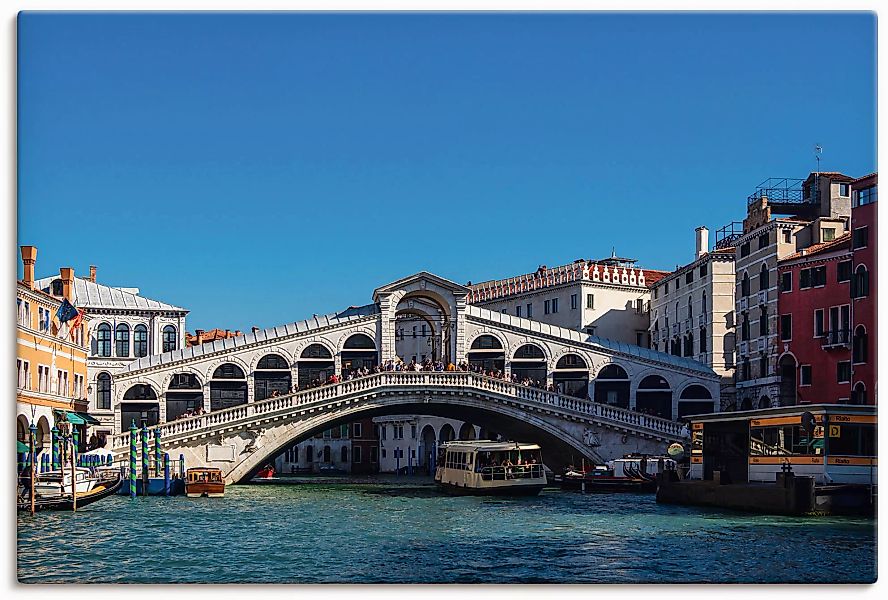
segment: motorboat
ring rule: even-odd
[[[447,493],[461,495],[538,495],[547,482],[539,445],[509,441],[470,440],[448,442],[440,446],[435,478],[436,483]]]
[[[89,468],[77,467],[72,475],[71,469],[55,470],[37,474],[34,486],[37,497],[53,498],[66,494],[70,495],[72,487],[72,481],[76,481],[76,490],[78,494],[84,494],[92,490],[98,481]]]
[[[560,478],[561,487],[567,489],[583,489],[590,492],[621,492],[654,493],[657,488],[657,474],[667,470],[675,470],[677,465],[673,459],[668,457],[630,454],[603,465],[597,465],[589,469],[580,469],[568,468]]]
[[[267,465],[260,470],[259,470],[255,477],[261,479],[269,479],[274,477],[276,473],[275,469],[271,465]]]
[[[225,482],[221,470],[216,468],[199,467],[186,470],[185,491],[187,497],[224,497]]]
[[[123,483],[123,477],[118,473],[114,478],[105,478],[98,481],[92,486],[90,490],[82,493],[78,490],[76,497],[76,509],[80,509],[117,493]],[[34,511],[54,510],[59,511],[74,510],[75,506],[73,495],[69,492],[55,496],[34,496]],[[17,502],[17,510],[24,512],[31,511],[31,498],[27,495],[20,495]]]

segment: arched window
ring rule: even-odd
[[[232,363],[226,363],[219,366],[214,372],[212,378],[215,379],[245,379],[244,371],[237,365]]]
[[[693,307],[692,298],[690,295],[688,298],[688,305],[687,309],[688,319],[693,319]]]
[[[745,271],[741,283],[741,295],[745,297],[749,295],[750,291],[750,279],[748,273]]]
[[[866,330],[863,325],[859,325],[854,332],[853,342],[852,346],[853,362],[857,364],[866,363],[868,359],[868,338]]]
[[[352,334],[346,341],[343,347],[345,349],[367,349],[374,350],[376,349],[374,341],[368,336],[364,334]]]
[[[265,356],[258,362],[257,369],[266,369],[289,370],[289,365],[285,359],[279,355],[275,354],[270,354]]]
[[[694,341],[693,334],[689,332],[685,340],[684,356],[689,357],[694,356]]]
[[[310,358],[317,359],[332,359],[332,355],[328,349],[321,344],[311,344],[302,352],[300,358],[306,359]]]
[[[759,322],[760,336],[765,336],[769,334],[769,319],[767,307],[768,306],[762,305],[760,309],[760,318]]]
[[[759,278],[759,291],[766,291],[770,286],[770,282],[769,271],[768,267],[766,263],[762,263]]]
[[[707,352],[707,329],[704,327],[700,327],[700,333],[699,342],[700,352],[703,353]]]
[[[177,349],[177,337],[176,328],[171,325],[166,325],[162,331],[162,352],[169,352]]]
[[[111,326],[107,323],[101,323],[96,330],[97,349],[96,354],[103,357],[111,357]]]
[[[855,272],[852,289],[852,297],[857,298],[869,296],[869,280],[867,268],[863,265],[858,265]]]
[[[116,348],[115,349],[117,357],[129,357],[129,347],[130,329],[127,324],[122,323],[117,325],[115,335]]]
[[[502,345],[496,337],[489,335],[482,335],[473,341],[471,348],[473,350],[483,350],[502,349]]]
[[[708,308],[707,299],[707,295],[705,291],[704,291],[702,295],[701,310],[701,314],[705,316],[707,314]]]
[[[596,378],[598,380],[619,380],[628,379],[628,375],[624,369],[618,365],[614,364],[610,364],[601,369]]]
[[[134,344],[134,357],[144,357],[148,355],[148,335],[146,326],[140,324],[135,327],[133,332]]]
[[[575,354],[566,354],[559,359],[556,366],[556,369],[586,369],[586,362],[579,356]]]
[[[851,403],[857,405],[863,405],[867,404],[866,387],[862,382],[858,382],[855,386],[852,392]]]
[[[770,408],[771,406],[771,402],[769,397],[765,395],[759,399],[758,408],[761,409]]]
[[[538,346],[531,344],[525,344],[517,349],[513,358],[520,359],[544,359],[544,353]]]
[[[307,445],[305,449],[305,461],[308,463],[314,463],[314,449],[313,445]]]
[[[96,408],[102,410],[107,410],[111,408],[111,377],[109,373],[105,372],[100,372],[97,377]]]
[[[330,463],[331,461],[331,447],[328,445],[323,447],[323,462],[326,463]]]

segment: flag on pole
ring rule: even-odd
[[[67,299],[63,299],[62,303],[57,312],[57,317],[60,323],[63,324],[72,319],[78,316],[79,312]]]
[[[78,309],[78,313],[76,317],[72,321],[70,326],[70,330],[71,338],[74,339],[75,333],[79,328],[83,320],[86,311],[83,309]]]

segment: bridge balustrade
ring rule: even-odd
[[[469,372],[384,372],[338,383],[318,387],[268,399],[153,426],[149,429],[152,440],[155,432],[159,432],[163,440],[180,435],[243,421],[252,417],[282,412],[298,407],[320,405],[354,396],[373,389],[431,387],[474,388],[513,398],[532,405],[543,405],[557,409],[578,413],[633,428],[641,428],[678,438],[685,435],[683,424],[658,417],[639,413],[620,407],[603,404]],[[110,437],[111,448],[122,449],[129,446],[129,431]]]

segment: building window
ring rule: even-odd
[[[664,286],[664,295],[668,295],[669,291],[669,282],[667,281]]]
[[[751,364],[748,357],[743,359],[742,368],[741,370],[742,380],[751,380]]]
[[[744,312],[742,313],[741,330],[741,341],[748,341],[750,336],[749,327],[749,321],[748,314]]]
[[[550,300],[545,300],[544,303],[544,314],[546,315],[550,314]]]
[[[758,248],[759,250],[763,249],[767,247],[769,242],[769,237],[767,233],[764,233],[758,236]]]
[[[799,289],[807,289],[811,287],[811,269],[802,269],[800,272],[799,282],[800,280]]]
[[[823,337],[824,333],[824,309],[816,309],[814,312],[814,338]]]
[[[416,425],[411,425],[411,439],[416,439],[417,428]]]
[[[853,233],[852,242],[852,249],[859,249],[867,247],[868,243],[868,227],[862,227],[860,228],[854,229]]]
[[[116,351],[116,356],[121,357],[129,357],[129,344],[130,330],[128,325],[122,323],[117,325],[115,333]]]
[[[693,272],[694,271],[690,270],[686,273],[686,284],[689,284],[693,282]]]
[[[526,314],[527,318],[532,318],[533,316],[533,309],[532,311],[533,306],[531,302],[526,305]]]
[[[63,396],[69,397],[70,395],[69,387],[68,382],[68,372],[61,370],[57,370],[57,378],[56,393]]]
[[[636,345],[639,346],[643,346],[643,333],[641,332],[636,331]]]
[[[688,319],[693,319],[693,304],[692,299],[689,295],[688,299],[687,310],[687,315]]]
[[[699,274],[701,278],[707,276],[708,272],[708,265],[704,263],[700,266],[699,270]]]
[[[578,295],[576,294],[572,294],[570,298],[571,302],[571,310],[574,310],[578,308]]]
[[[877,189],[875,185],[867,188],[861,189],[855,192],[855,206],[862,206],[877,201]]]
[[[502,314],[507,314],[507,308],[502,308],[501,311]]]
[[[700,339],[699,344],[701,353],[707,352],[707,337],[706,339],[707,332],[706,328],[700,328]]]
[[[767,264],[763,263],[761,267],[759,279],[759,291],[766,291],[770,287],[770,283],[769,270]]]
[[[859,364],[866,363],[868,358],[868,337],[865,328],[861,325],[855,329],[853,338],[852,351],[852,359],[855,364]]]
[[[743,277],[741,281],[741,295],[745,297],[750,295],[750,279],[748,273],[745,271]]]
[[[837,266],[837,281],[838,283],[850,281],[852,273],[852,261],[850,260],[839,262]]]
[[[162,331],[162,352],[169,352],[177,349],[177,341],[176,328],[171,325],[166,325]]]
[[[767,355],[761,355],[759,359],[759,377],[767,377],[769,374],[768,363],[768,359]]]
[[[792,272],[785,272],[781,274],[781,292],[792,292]]]
[[[780,337],[781,341],[791,341],[792,337],[792,314],[787,314],[785,315],[781,315],[780,324]]]
[[[352,450],[353,458],[352,463],[362,463],[362,454],[361,450],[362,450],[361,446],[354,446]]]
[[[387,426],[383,424],[383,425],[380,426],[381,437],[382,441],[387,439]]]
[[[594,295],[590,293],[586,293],[586,308],[590,309],[594,309]]]
[[[522,307],[520,304],[515,307],[515,316],[517,317],[521,317],[522,315]]]
[[[811,365],[800,365],[800,386],[808,386],[812,385],[812,369]]]
[[[134,357],[144,357],[148,355],[147,346],[147,326],[139,324],[135,327],[133,332],[134,336]]]
[[[788,244],[791,243],[792,239],[791,238],[792,234],[791,230],[787,229],[783,229],[782,232],[783,238],[783,242]]]
[[[362,427],[361,423],[354,423],[352,424],[353,434],[353,438],[361,438],[362,434]]]
[[[109,373],[105,372],[100,372],[97,378],[97,390],[96,403],[97,409],[104,410],[109,410],[111,407],[111,378]]]
[[[845,183],[840,183],[839,186],[839,195],[843,197],[845,197],[849,196],[850,192],[850,188],[849,184]]]
[[[837,363],[837,383],[850,383],[851,377],[851,363],[848,361],[841,361]]]
[[[558,313],[558,307],[559,299],[557,298],[553,298],[552,301],[552,312],[553,314]]]
[[[812,285],[815,287],[822,287],[826,285],[826,266],[821,266],[819,267],[814,267],[812,270]]]
[[[822,241],[824,242],[831,241],[835,240],[835,228],[822,228]]]
[[[374,446],[370,448],[370,463],[375,465],[378,461],[378,448]]]
[[[30,381],[29,362],[17,358],[17,387],[28,390],[31,389]]]
[[[858,265],[853,278],[851,293],[852,298],[859,298],[869,296],[869,282],[868,271],[864,265]]]
[[[103,357],[111,357],[111,326],[106,323],[102,323],[97,327],[96,334],[97,349],[96,354]]]
[[[769,335],[769,322],[768,311],[766,306],[762,306],[760,309],[761,313],[760,314],[759,324],[760,332],[760,336],[765,336]]]
[[[742,243],[740,250],[740,254],[741,258],[746,257],[749,255],[750,251],[750,244],[751,243],[747,242],[743,244]]]

